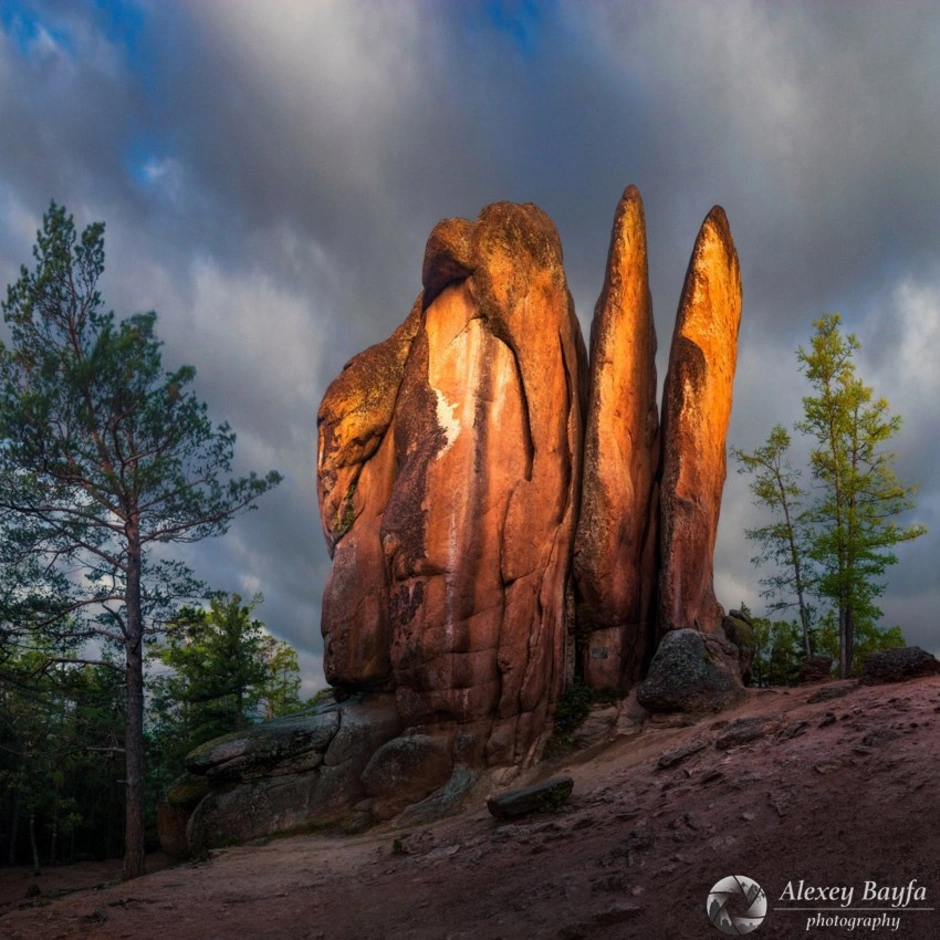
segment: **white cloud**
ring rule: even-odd
[[[891,385],[901,389],[904,398],[911,406],[928,403],[933,411],[940,388],[940,377],[935,354],[940,347],[940,278],[930,284],[907,277],[894,288],[891,300],[900,340],[899,347],[889,366],[891,374]]]

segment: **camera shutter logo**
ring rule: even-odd
[[[735,937],[747,934],[759,927],[767,913],[767,900],[765,892],[754,880],[742,875],[724,877],[714,885],[709,894],[706,908],[711,923],[722,932]]]

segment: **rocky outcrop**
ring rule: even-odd
[[[324,638],[324,670],[327,680],[336,687],[352,689],[387,688],[391,680],[389,617],[389,593],[380,533],[384,510],[394,481],[395,457],[393,436],[389,432],[408,354],[421,322],[420,296],[407,319],[389,339],[366,350],[348,363],[326,391],[318,413],[317,487],[322,528],[333,563],[323,596],[321,627]]]
[[[365,697],[356,695],[341,704],[331,699],[307,711],[266,722],[209,742],[186,756],[188,775],[169,791],[161,844],[173,854],[197,853],[211,847],[334,822],[352,830],[373,822],[372,805],[361,775],[377,750],[401,731],[401,722],[391,694],[373,694]]]
[[[408,320],[388,341],[357,356],[327,392],[320,410],[319,490],[324,531],[336,554],[322,614],[328,680],[343,689],[387,688],[392,690],[406,727],[435,726],[434,738],[453,751],[455,728],[460,727],[460,759],[471,764],[511,764],[531,758],[563,686],[565,663],[566,593],[581,477],[581,412],[587,360],[563,273],[560,242],[550,221],[536,206],[501,203],[485,208],[476,222],[454,219],[439,223],[428,240],[423,269],[424,291]]]
[[[664,391],[662,430],[663,466],[660,493],[661,516],[659,598],[659,631],[696,628],[708,633],[719,633],[723,614],[713,589],[713,559],[726,466],[725,440],[730,418],[738,333],[741,311],[741,286],[739,264],[725,212],[717,206],[707,216],[698,236],[686,275],[673,337]]]
[[[581,429],[580,388],[587,365],[562,266],[560,241],[549,219],[537,207],[501,203],[485,208],[476,223],[450,219],[431,234],[424,268],[426,307],[396,407],[395,432],[399,471],[383,520],[382,537],[392,589],[392,660],[398,706],[407,726],[450,719],[459,725],[470,763],[509,764],[529,759],[564,683],[565,599],[580,480]]]
[[[633,185],[624,192],[615,215],[603,288],[595,309],[591,332],[590,385],[585,431],[582,501],[573,560],[577,602],[576,615],[582,646],[584,681],[594,687],[618,687],[638,680],[652,637],[652,605],[656,584],[656,543],[658,515],[656,480],[659,462],[659,429],[655,363],[656,339],[648,280],[645,221],[642,199]]]

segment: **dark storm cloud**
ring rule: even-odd
[[[645,200],[662,377],[685,268],[699,225],[714,202],[726,206],[740,253],[745,295],[732,441],[745,449],[761,443],[773,423],[794,421],[805,389],[793,352],[821,313],[839,309],[865,344],[862,373],[906,415],[899,466],[921,485],[921,516],[938,531],[936,373],[924,350],[940,338],[939,244],[940,19],[929,4],[673,3],[409,3],[144,1],[124,4],[11,4],[0,20],[0,207],[0,273],[8,279],[26,256],[47,199],[63,200],[84,222],[103,217],[108,223],[108,300],[120,313],[157,308],[168,359],[192,361],[213,414],[239,430],[239,459],[246,469],[280,468],[288,480],[226,538],[193,551],[196,565],[215,586],[267,595],[261,617],[311,657],[319,652],[318,607],[328,563],[314,502],[315,410],[327,384],[352,354],[386,336],[404,318],[418,289],[424,240],[439,217],[471,216],[493,200],[535,201],[553,217],[562,238],[569,282],[585,328],[601,284],[613,209],[625,185],[637,183]],[[730,470],[718,553],[719,589],[725,604],[758,603],[743,527],[759,524],[743,479]],[[905,625],[910,639],[940,649],[940,642],[922,627],[938,590],[935,536],[904,555]]]

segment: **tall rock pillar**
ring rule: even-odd
[[[645,219],[641,196],[633,185],[624,192],[615,213],[604,283],[595,310],[591,333],[591,368],[588,411],[586,419],[582,500],[573,560],[576,589],[576,617],[584,680],[593,687],[616,687],[638,680],[652,638],[653,602],[656,584],[656,543],[658,516],[659,423],[656,396],[656,339],[648,277]]]
[[[661,515],[659,602],[659,631],[695,628],[707,633],[719,633],[723,612],[713,589],[713,559],[723,487],[726,475],[726,434],[729,427],[741,307],[741,284],[739,264],[726,215],[718,206],[707,215],[697,238],[684,283],[671,348],[663,396],[663,464],[660,495]]]

